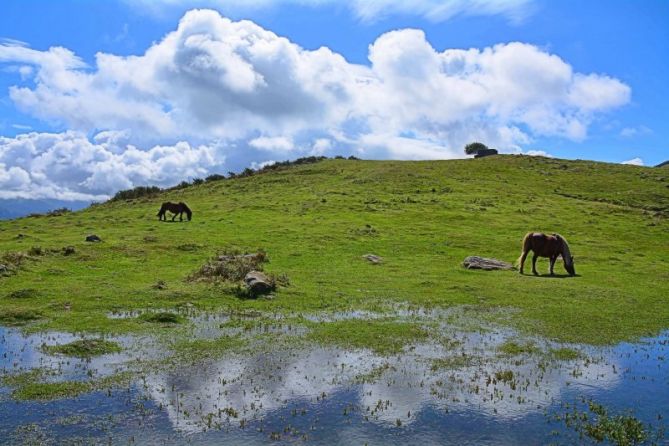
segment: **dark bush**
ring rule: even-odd
[[[132,189],[124,190],[118,192],[109,200],[112,201],[128,200],[148,196],[153,196],[163,191],[162,189],[156,186],[139,186]]]
[[[475,154],[483,150],[488,150],[488,148],[485,144],[478,142],[473,142],[471,143],[466,145],[464,149],[465,153],[469,155]]]

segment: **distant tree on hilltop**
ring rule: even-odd
[[[485,144],[478,142],[474,142],[467,144],[464,149],[465,153],[469,155],[476,154],[480,151],[487,150],[488,150],[488,148]]]

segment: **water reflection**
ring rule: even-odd
[[[562,424],[549,423],[550,414],[560,410],[562,402],[572,402],[584,395],[593,397],[618,413],[631,408],[644,423],[663,424],[658,418],[669,406],[669,373],[665,361],[669,347],[669,332],[643,342],[602,349],[579,347],[584,357],[570,361],[557,361],[544,354],[501,355],[499,346],[518,335],[512,331],[464,332],[444,329],[447,341],[415,345],[400,355],[385,357],[363,350],[352,351],[331,347],[292,349],[278,346],[251,354],[231,354],[193,366],[174,366],[168,371],[150,371],[129,388],[46,403],[12,401],[0,393],[0,436],[21,444],[37,434],[56,444],[81,436],[115,444],[263,444],[272,439],[281,443],[336,444],[571,444],[580,441]],[[78,379],[93,369],[102,375],[124,367],[133,358],[144,355],[159,355],[146,342],[131,338],[114,338],[128,348],[124,353],[104,356],[87,361],[45,355],[38,347],[43,343],[66,343],[78,337],[59,334],[22,336],[16,329],[1,329],[0,355],[3,374],[42,366],[59,370],[59,379]],[[544,352],[555,346],[535,338],[532,342]],[[211,319],[213,329],[221,320]]]

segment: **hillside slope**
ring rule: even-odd
[[[518,156],[498,156],[475,160],[410,162],[330,160],[255,176],[212,182],[138,200],[111,202],[66,215],[0,222],[0,253],[28,252],[31,247],[42,247],[23,260],[17,273],[1,278],[0,306],[7,324],[32,315],[40,318],[30,328],[113,332],[143,330],[135,319],[108,319],[108,312],[144,308],[173,308],[188,304],[202,309],[247,308],[288,313],[389,308],[396,304],[434,307],[469,304],[477,316],[500,319],[530,332],[562,340],[607,343],[654,333],[669,327],[669,224],[669,177],[663,169]],[[274,299],[240,300],[227,286],[184,280],[210,257],[230,246],[247,252],[263,249],[271,259],[265,270],[288,277],[290,285],[280,288]],[[523,235],[529,231],[559,232],[570,241],[578,278],[521,276],[515,272],[480,272],[463,270],[460,262],[470,254],[516,261]],[[161,201],[186,201],[195,213],[192,222],[163,223],[155,217]],[[374,266],[360,257],[370,252],[381,256],[385,263]],[[84,243],[84,237],[92,232],[102,237],[102,244]],[[66,257],[59,249],[72,245],[77,252]],[[537,265],[543,275],[549,266],[544,258]],[[166,290],[153,287],[159,281],[165,281]],[[558,262],[556,272],[563,275],[563,266]]]

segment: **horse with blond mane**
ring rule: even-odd
[[[550,275],[554,275],[554,265],[558,257],[562,257],[566,271],[572,276],[576,275],[574,267],[574,259],[570,252],[568,244],[565,238],[558,234],[547,235],[542,233],[529,232],[525,236],[522,243],[522,253],[518,260],[520,267],[520,274],[523,274],[523,268],[525,260],[530,251],[533,251],[532,264],[532,271],[534,275],[538,275],[536,268],[536,263],[537,257],[546,257],[550,259]]]

